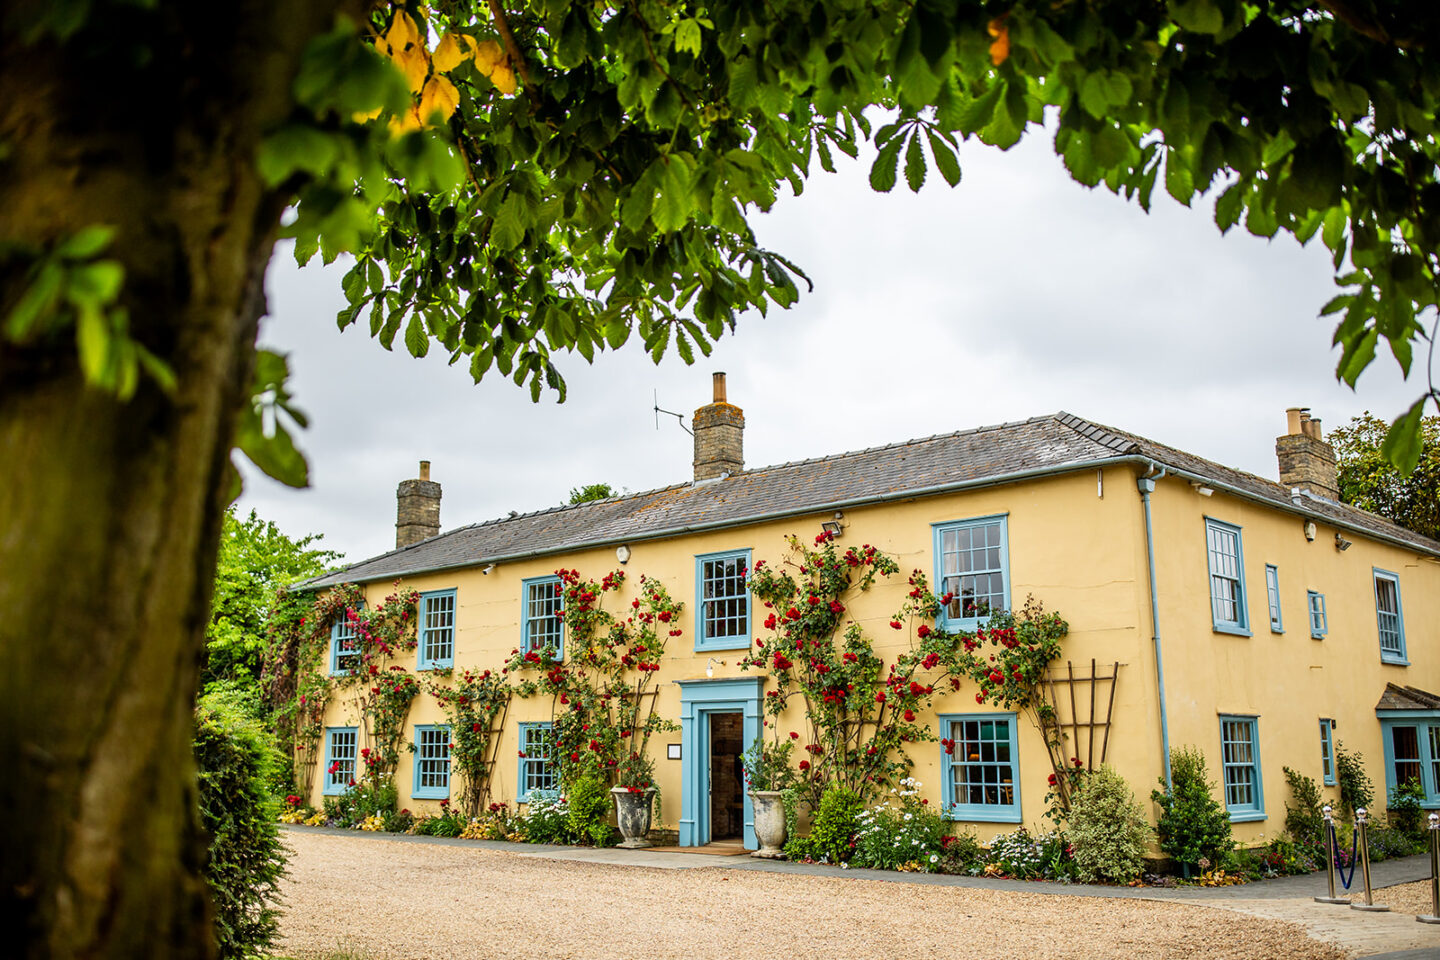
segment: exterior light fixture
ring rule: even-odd
[[[628,545],[622,544],[616,548],[615,554],[619,563],[626,564],[631,557],[632,552]]]
[[[710,678],[714,676],[714,665],[718,663],[719,665],[724,666],[726,665],[725,661],[713,657],[707,658],[706,673],[707,678]]]
[[[839,538],[843,530],[843,525],[837,520],[822,522],[822,530],[833,538]]]
[[[1304,525],[1304,534],[1307,541],[1313,542],[1317,536],[1316,526],[1313,521],[1306,521]]]
[[[1343,552],[1347,550],[1352,546],[1352,542],[1344,538],[1342,534],[1338,533],[1335,536],[1335,544],[1337,551]]]

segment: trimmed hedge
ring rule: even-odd
[[[196,709],[194,747],[197,764],[201,819],[210,843],[205,872],[215,909],[215,928],[221,960],[246,960],[267,955],[276,937],[278,884],[286,863],[277,821],[278,805],[266,790],[267,780],[281,761],[268,733],[225,697],[204,697]]]

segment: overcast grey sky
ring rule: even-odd
[[[1330,322],[1316,314],[1334,292],[1327,252],[1317,241],[1305,250],[1286,235],[1269,242],[1236,230],[1221,238],[1208,202],[1188,211],[1157,189],[1151,215],[1103,190],[1089,191],[1070,180],[1043,133],[1004,153],[971,141],[962,148],[963,182],[952,190],[935,174],[920,193],[875,194],[867,185],[868,159],[812,178],[805,191],[752,220],[763,244],[794,259],[817,285],[790,310],[747,314],[711,355],[689,368],[675,355],[654,366],[638,347],[600,355],[590,367],[577,355],[557,360],[570,388],[567,403],[530,403],[529,394],[498,375],[474,386],[463,363],[451,368],[439,349],[423,360],[382,350],[363,323],[337,333],[342,266],[296,268],[287,246],[277,251],[267,279],[271,314],[262,324],[261,343],[291,354],[292,390],[312,421],[299,440],[311,464],[311,488],[295,492],[249,470],[241,509],[253,508],[292,535],[314,532],[353,562],[394,547],[395,486],[428,458],[443,489],[443,529],[559,504],[572,487],[602,481],[636,492],[690,479],[692,439],[668,417],[656,429],[652,403],[687,414],[710,399],[711,371],[727,371],[730,401],[744,409],[746,466],[757,467],[1065,410],[1275,479],[1274,438],[1284,430],[1286,406],[1307,404],[1329,429],[1367,409],[1391,419],[1422,392],[1383,351],[1354,392],[1335,381]]]

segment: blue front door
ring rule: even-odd
[[[682,689],[681,716],[682,750],[682,791],[679,830],[681,846],[698,846],[710,842],[713,834],[711,717],[717,714],[741,714],[742,748],[754,743],[761,731],[760,695],[764,677],[678,681]],[[754,834],[752,806],[747,792],[742,789],[743,842],[746,849],[758,849]]]

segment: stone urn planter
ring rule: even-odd
[[[782,848],[786,840],[786,820],[780,791],[751,791],[750,796],[753,808],[755,836],[761,848],[751,853],[752,857],[772,859],[779,859],[784,857]]]
[[[653,846],[648,839],[651,823],[652,799],[656,789],[651,787],[639,792],[626,787],[618,786],[611,789],[615,804],[618,827],[623,839],[618,846],[627,850]]]

